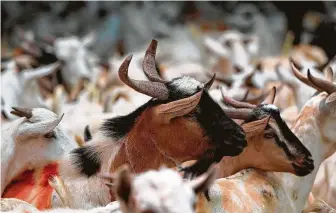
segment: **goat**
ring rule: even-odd
[[[105,179],[112,179],[114,183],[113,190],[117,198],[117,202],[113,202],[104,207],[100,207],[87,210],[64,208],[59,208],[46,211],[40,211],[34,207],[27,203],[9,199],[1,200],[2,211],[11,212],[25,212],[36,213],[40,212],[51,213],[55,212],[70,213],[103,213],[107,212],[122,213],[143,213],[147,212],[158,213],[191,213],[194,211],[196,199],[196,194],[205,190],[212,184],[216,175],[216,168],[212,167],[203,175],[189,182],[184,181],[175,170],[163,168],[157,171],[152,170],[141,174],[133,175],[128,166],[122,166],[114,176],[105,175]]]
[[[334,199],[336,195],[336,184],[334,180],[335,180],[336,176],[335,170],[336,160],[336,152],[332,155],[322,163],[316,176],[316,177],[312,191],[315,197],[319,199],[321,199],[328,203],[331,207],[336,208],[336,200]]]
[[[97,59],[92,53],[87,50],[88,46],[92,44],[95,39],[95,33],[91,33],[81,39],[74,36],[70,37],[51,39],[50,44],[52,44],[53,51],[58,59],[64,62],[61,72],[67,88],[71,88],[75,86],[80,79],[85,78],[92,80],[96,79],[98,74],[98,70],[94,69]]]
[[[70,151],[76,147],[75,145],[58,125],[62,119],[63,115],[59,117],[47,109],[37,108],[31,110],[24,108],[13,107],[12,114],[19,116],[20,118],[14,121],[2,129],[1,156],[1,191],[2,197],[23,197],[36,183],[36,188],[40,186],[38,184],[45,184],[43,180],[52,175],[57,167],[57,165],[52,163],[65,153]],[[36,182],[39,178],[42,182],[35,183],[34,175],[41,176],[36,178]],[[16,184],[10,185],[10,183],[17,181]]]
[[[142,146],[147,148],[152,146],[144,146],[142,141],[147,141],[148,145],[155,141],[156,146],[160,154],[154,158],[151,159],[146,166],[152,164],[150,167],[156,168],[156,160],[169,157],[172,161],[168,165],[172,166],[178,161],[182,160],[181,155],[184,151],[176,147],[165,147],[159,141],[166,137],[174,137],[176,141],[183,140],[184,136],[172,133],[178,129],[185,128],[186,132],[190,131],[195,132],[195,129],[199,129],[200,133],[206,135],[213,140],[217,137],[214,132],[207,127],[206,121],[202,119],[202,112],[207,111],[207,117],[210,117],[214,113],[207,110],[213,107],[214,112],[218,110],[217,118],[223,114],[219,106],[213,102],[207,92],[207,88],[212,84],[214,78],[204,85],[189,77],[182,77],[174,79],[170,82],[165,82],[156,74],[154,58],[157,42],[153,40],[146,52],[144,63],[144,70],[147,78],[154,82],[133,81],[127,75],[127,71],[131,58],[128,56],[119,69],[119,76],[122,81],[134,89],[140,92],[148,95],[154,98],[127,116],[115,118],[107,121],[103,124],[102,128],[106,135],[116,139],[124,138],[125,142],[121,145],[119,153],[115,157],[113,168],[117,168],[121,164],[125,163],[123,156],[128,155],[128,163],[132,165],[132,169],[138,173],[142,170],[140,165],[134,165],[134,161],[138,154],[130,155],[130,151],[135,145],[129,143],[141,140]],[[239,135],[233,137],[232,149],[226,153],[233,156],[237,154],[242,150],[234,147],[246,144],[240,140],[244,137],[239,126],[237,129],[231,129]],[[123,127],[125,132],[118,132],[118,122],[132,122],[132,126],[135,119],[137,120],[132,129],[142,132],[146,132],[145,136],[138,132],[135,139],[132,132],[128,132],[128,127]],[[188,121],[188,125],[194,125],[193,130],[190,130],[185,124],[181,116],[188,114],[198,108],[194,115],[199,124]],[[159,123],[163,131],[152,132],[150,126],[145,119],[148,115],[153,125]],[[217,128],[222,129],[221,125],[212,123],[210,128]],[[207,152],[219,162],[222,156],[216,156]],[[194,135],[195,138],[187,140],[195,141],[199,141],[199,135]],[[183,104],[190,101],[189,107],[183,106]],[[147,128],[151,131],[151,136],[148,136]],[[220,150],[224,151],[224,147],[220,147],[216,152]],[[177,148],[181,154],[174,153]],[[236,124],[230,121],[230,125],[234,125],[236,128]],[[202,109],[203,103],[208,105]],[[201,125],[203,130],[196,126]],[[152,138],[149,142],[146,138]],[[204,91],[200,92],[204,87]]]
[[[264,172],[253,170],[245,170],[226,180],[222,180],[228,182],[225,191],[220,190],[222,197],[218,197],[218,191],[220,186],[224,186],[224,183],[221,184],[219,179],[215,182],[213,194],[210,189],[209,195],[211,199],[213,208],[218,208],[218,205],[222,206],[221,200],[226,200],[231,198],[232,202],[226,202],[222,208],[227,211],[235,209],[240,211],[244,210],[249,212],[257,210],[263,212],[267,211],[274,212],[301,212],[305,204],[312,187],[318,169],[323,160],[328,157],[335,151],[336,145],[336,137],[334,129],[336,117],[335,110],[336,85],[330,81],[314,77],[308,70],[308,77],[302,76],[301,80],[305,83],[318,89],[321,93],[311,98],[302,109],[292,129],[294,133],[303,143],[310,152],[313,158],[308,156],[308,159],[303,156],[298,158],[298,163],[292,165],[298,168],[302,168],[312,164],[314,158],[314,169],[310,174],[303,177],[299,177],[284,173]],[[234,185],[230,183],[232,178],[236,178],[243,182],[243,185],[239,187],[238,183]],[[227,189],[230,188],[237,188],[236,194],[229,194],[233,191]]]
[[[208,95],[208,90],[213,82],[214,78],[204,84],[186,76],[175,79],[169,82],[164,82],[158,75],[154,65],[157,42],[153,39],[146,52],[143,66],[145,74],[150,81],[138,81],[130,79],[127,74],[129,64],[132,58],[128,56],[119,68],[119,77],[126,84],[135,90],[152,97],[149,101],[128,115],[115,117],[105,121],[101,128],[102,137],[95,137],[83,147],[75,149],[58,161],[58,174],[71,192],[77,192],[72,195],[74,201],[73,205],[77,208],[90,208],[107,204],[112,199],[108,189],[97,177],[97,171],[106,172],[113,171],[125,163],[130,165],[133,171],[137,173],[158,168],[164,163],[171,168],[186,160],[198,159],[195,167],[201,174],[214,162],[219,162],[224,155],[234,156],[242,152],[246,145],[245,133],[242,128],[226,115],[218,104]],[[58,201],[53,198],[51,206],[55,207],[59,205]]]
[[[36,79],[43,76],[47,75],[53,72],[59,65],[59,63],[54,63],[54,64],[33,69],[19,71],[13,70],[9,70],[1,74],[1,87],[3,91],[1,95],[2,101],[2,114],[7,118],[11,120],[16,118],[10,114],[10,106],[19,106],[26,107],[30,108],[39,107],[49,108],[44,101],[39,90]]]
[[[294,166],[300,162],[296,162],[298,157],[302,157],[302,153],[305,158],[309,158],[310,154],[300,142],[298,139],[294,140],[296,138],[286,125],[282,120],[279,111],[275,105],[272,105],[275,99],[276,90],[274,86],[270,93],[260,105],[253,105],[235,101],[223,95],[224,102],[240,109],[223,109],[230,117],[238,119],[243,119],[244,122],[241,125],[247,136],[248,146],[240,155],[233,157],[224,157],[220,164],[222,173],[220,177],[226,177],[246,168],[258,168],[267,171],[289,172],[298,175],[305,175],[309,173],[312,165],[308,165],[304,168],[298,168]],[[288,137],[283,137],[286,133]],[[267,150],[267,152],[262,152],[262,150]],[[231,168],[231,171],[226,167]]]
[[[257,54],[258,50],[258,37],[254,36],[246,36],[238,32],[233,30],[229,30],[224,33],[219,37],[217,41],[209,37],[204,39],[204,43],[207,48],[213,53],[221,58],[228,58],[231,62],[233,67],[237,67],[237,70],[246,68],[249,64],[252,57]]]
[[[325,202],[323,200],[319,199],[315,200],[315,198],[312,203],[307,206],[302,212],[303,213],[336,213],[336,210],[334,209]]]
[[[275,99],[275,86],[270,93],[260,105],[254,105],[233,100],[223,95],[223,98],[225,103],[239,108],[246,107],[253,109],[248,115],[246,115],[247,109],[242,110],[228,109],[224,108],[227,114],[237,119],[243,119],[243,123],[241,125],[245,132],[247,137],[247,146],[242,153],[237,156],[231,157],[223,157],[219,164],[220,168],[218,178],[223,178],[234,174],[242,169],[251,168],[257,168],[266,171],[288,172],[299,175],[300,174],[304,175],[310,171],[309,167],[298,170],[293,166],[296,162],[296,156],[300,156],[296,153],[299,149],[299,153],[304,152],[305,148],[299,143],[292,143],[286,139],[282,146],[279,146],[279,140],[282,138],[283,132],[288,132],[288,127],[285,125],[279,125],[275,119],[282,119],[276,106],[271,105]],[[273,107],[274,113],[268,108]],[[307,158],[310,153],[306,151]],[[290,131],[289,134],[294,135]]]

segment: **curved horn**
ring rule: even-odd
[[[230,87],[232,85],[233,81],[230,79],[226,78],[222,78],[216,75],[215,80],[219,81],[225,84]],[[205,74],[210,77],[212,78],[213,77],[213,73],[211,73],[208,71],[206,71]]]
[[[11,111],[11,114],[13,114],[19,117],[27,117],[25,118],[29,119],[31,118],[33,114],[32,113],[32,109],[27,108],[13,107],[12,106],[13,111]]]
[[[266,97],[266,99],[260,104],[273,104],[275,99],[276,93],[276,87],[274,86],[271,90],[270,94]]]
[[[249,90],[246,90],[246,91],[243,97],[240,101],[242,102],[246,102],[247,98],[249,94]]]
[[[224,90],[220,89],[222,96],[224,104],[225,103],[235,108],[248,108],[252,109],[256,107],[257,106],[249,103],[247,103],[241,102],[230,98],[225,96],[223,91]]]
[[[295,61],[293,57],[290,57],[290,61],[293,65],[294,63],[294,65],[297,69],[302,70],[304,67],[299,64]]]
[[[32,125],[29,129],[30,132],[40,134],[45,134],[50,132],[54,129],[56,128],[56,127],[61,121],[64,115],[64,112],[60,117],[55,119],[51,120],[44,121],[32,124]]]
[[[232,119],[248,120],[250,117],[250,115],[253,109],[248,108],[244,108],[236,109],[232,108],[228,109],[229,108],[224,108],[223,111],[224,111],[226,115]]]
[[[153,39],[147,49],[145,55],[143,62],[143,67],[144,73],[149,80],[154,82],[158,82],[165,83],[167,82],[160,77],[156,68],[155,59],[156,52],[157,46],[157,41]]]
[[[210,88],[214,82],[216,78],[216,73],[214,73],[212,77],[208,82],[204,84],[204,87],[206,90],[210,89]]]
[[[169,95],[169,92],[167,87],[163,83],[159,82],[152,82],[136,80],[133,80],[128,77],[128,68],[131,61],[133,55],[131,54],[124,60],[120,67],[118,72],[120,80],[127,85],[135,90],[139,92],[150,96],[161,100],[167,100]]]
[[[310,86],[318,90],[320,89],[318,88],[308,80],[309,79],[305,76],[298,70],[293,61],[291,61],[291,67],[292,72],[295,76],[297,78],[302,82],[309,86]]]
[[[331,67],[329,65],[325,72],[325,79],[330,82],[333,82],[333,72]]]
[[[307,73],[308,79],[311,83],[322,90],[327,92],[329,94],[336,92],[336,84],[333,84],[333,83],[326,80],[315,77],[311,74],[309,68]]]

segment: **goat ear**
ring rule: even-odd
[[[193,110],[196,107],[200,100],[203,92],[203,90],[199,92],[190,97],[175,101],[166,104],[162,104],[156,107],[155,111],[154,109],[155,117],[156,117],[163,123],[168,123],[173,119],[177,117],[183,116],[187,114]]]
[[[116,194],[119,199],[127,204],[129,203],[131,194],[132,192],[132,185],[133,175],[127,165],[124,165],[118,170],[116,178],[115,191]]]
[[[82,45],[87,47],[89,46],[95,41],[96,37],[96,33],[95,32],[91,32],[83,38],[82,39]]]
[[[218,168],[219,167],[213,164],[208,170],[207,172],[196,178],[188,183],[191,188],[193,189],[196,194],[202,192],[203,192],[209,188],[215,180],[217,175]]]
[[[261,104],[273,104],[275,99],[276,93],[276,87],[274,86],[269,94],[266,98]]]
[[[207,49],[212,53],[220,57],[227,57],[229,54],[225,48],[223,48],[222,44],[212,38],[208,37],[207,36],[204,40],[204,44],[206,48]]]
[[[35,79],[45,76],[49,75],[50,74],[56,70],[60,65],[60,63],[58,62],[56,62],[50,65],[43,66],[32,70],[28,70],[24,72],[22,72],[23,78],[26,80],[24,81],[29,81]]]
[[[257,54],[257,53],[259,49],[259,38],[256,36],[250,36],[246,38],[243,41],[243,42],[247,49],[247,51],[253,55],[253,54]]]
[[[330,104],[336,102],[336,92],[334,92],[328,96],[326,100],[326,104]]]

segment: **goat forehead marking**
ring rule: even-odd
[[[267,108],[266,109],[278,111],[279,110],[278,107],[272,104],[266,104],[268,105],[264,105],[263,108]]]
[[[203,86],[203,84],[199,82],[195,79],[191,77],[187,76],[182,76],[182,77],[175,79],[171,82],[171,85],[180,91],[184,93],[189,95],[193,94],[199,90],[199,88],[202,88]]]

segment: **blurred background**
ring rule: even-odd
[[[329,58],[335,54],[335,42],[329,42],[336,37],[336,2],[297,2],[293,1],[281,2],[264,1],[260,2],[240,2],[236,1],[224,2],[204,2],[194,1],[158,2],[142,1],[138,2],[76,1],[58,1],[30,2],[26,1],[6,2],[1,1],[1,41],[6,43],[5,48],[16,47],[21,33],[17,33],[18,28],[30,31],[36,39],[49,36],[56,37],[64,37],[74,35],[81,37],[93,31],[98,35],[90,49],[102,59],[107,59],[117,52],[121,55],[137,50],[145,45],[153,38],[160,40],[184,40],[179,45],[180,53],[182,58],[201,59],[203,52],[200,44],[201,36],[205,33],[215,36],[228,29],[235,29],[245,34],[257,35],[260,39],[260,47],[259,56],[270,56],[279,54],[288,31],[292,32],[294,45],[300,43],[316,45],[324,49]]]
[[[308,68],[315,77],[324,78],[324,74],[336,83],[336,1],[288,1],[284,2],[276,1],[245,2],[231,1],[227,2],[195,1],[154,2],[148,1],[100,1],[17,1],[5,2],[1,1],[1,90],[6,92],[1,92],[1,126],[8,125],[17,117],[11,114],[11,107],[16,106],[32,108],[41,107],[47,108],[59,115],[65,113],[61,124],[73,138],[82,135],[88,125],[93,133],[98,132],[102,121],[106,118],[129,114],[151,98],[125,85],[119,78],[118,70],[126,55],[134,53],[128,74],[132,79],[148,80],[143,71],[143,56],[152,39],[157,39],[158,45],[155,61],[158,74],[167,81],[182,75],[187,75],[205,83],[216,73],[215,81],[210,92],[213,99],[224,105],[222,93],[231,98],[255,104],[259,104],[274,86],[278,89],[275,104],[281,111],[283,118],[289,126],[293,125],[302,107],[318,91],[303,84],[293,75],[290,60],[306,76]],[[335,178],[336,172],[336,152],[318,173],[313,191],[315,195],[336,208],[336,192],[335,181],[327,182]],[[330,73],[331,68],[334,73],[334,79]]]

